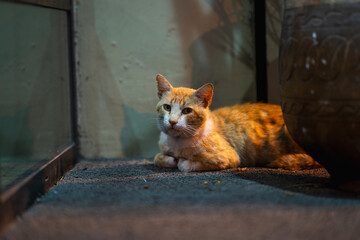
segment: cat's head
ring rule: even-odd
[[[199,131],[204,125],[208,117],[209,111],[208,107],[211,103],[213,92],[213,84],[206,84],[196,90],[189,88],[174,88],[160,73],[156,78],[157,82],[159,102],[156,107],[158,114],[158,126],[161,131],[169,135],[176,137],[191,137],[198,133]]]

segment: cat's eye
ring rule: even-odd
[[[169,113],[171,110],[171,106],[168,104],[164,104],[163,106],[164,110],[168,111]]]
[[[184,108],[182,111],[183,114],[188,114],[192,112],[192,109],[190,108]]]

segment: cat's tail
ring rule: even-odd
[[[273,161],[267,165],[267,167],[276,168],[280,168],[288,170],[301,170],[308,169],[321,168],[322,166],[311,157],[308,155],[304,153],[297,153],[295,154],[289,154],[283,155],[274,161]]]

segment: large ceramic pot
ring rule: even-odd
[[[360,190],[360,3],[353,1],[345,3],[330,4],[319,4],[303,6],[286,6],[284,17],[280,50],[281,103],[286,125],[292,137],[310,155],[327,169],[335,183],[345,188]]]

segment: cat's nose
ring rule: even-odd
[[[170,123],[171,127],[175,127],[173,126],[177,124],[177,121],[171,120],[169,120],[169,125]]]

